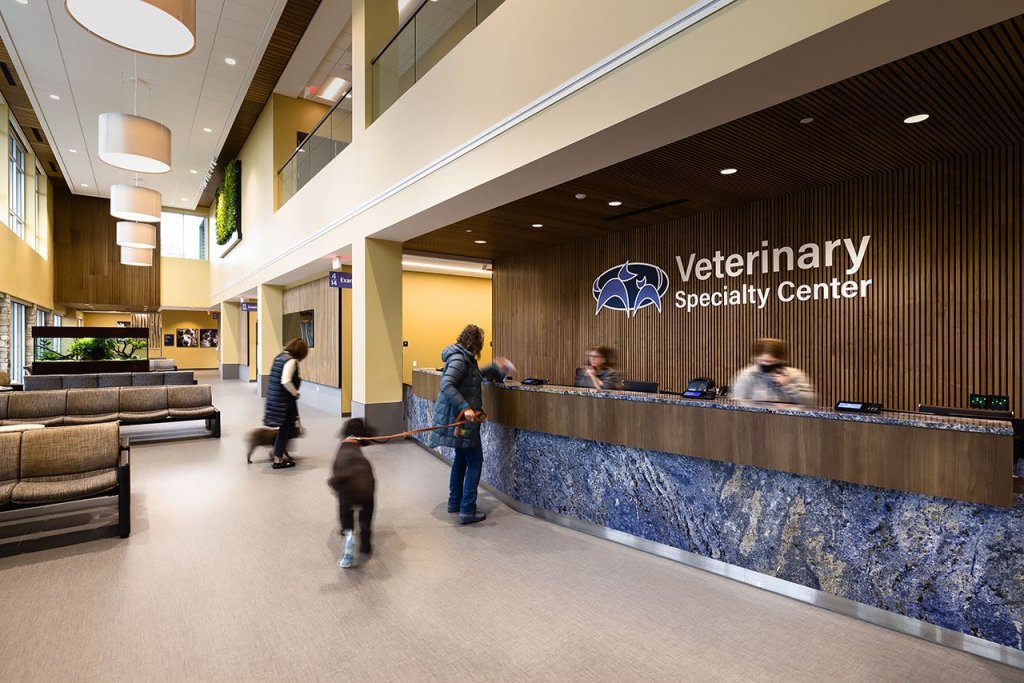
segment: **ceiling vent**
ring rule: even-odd
[[[690,199],[678,199],[658,204],[640,208],[606,217],[605,221],[614,221],[634,217],[646,213],[666,209],[688,203]]]
[[[2,71],[4,77],[9,85],[13,87],[17,87],[17,84],[13,77],[12,73],[8,65],[4,62],[0,62],[0,71]]]

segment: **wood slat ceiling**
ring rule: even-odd
[[[21,76],[17,73],[5,44],[0,39],[0,90],[18,124],[24,133],[42,169],[56,186],[68,187],[56,161],[55,157],[25,90]]]
[[[200,206],[209,206],[212,202],[215,191],[222,182],[224,167],[236,158],[270,97],[279,79],[320,4],[320,0],[288,0],[233,123],[218,158],[217,166],[199,201]]]
[[[453,224],[406,242],[406,250],[494,259],[627,230],[853,178],[1024,141],[1024,16],[1019,16],[721,126]],[[921,112],[932,116],[925,122],[908,126],[902,119]],[[718,172],[729,166],[740,172],[725,177]],[[608,207],[609,200],[622,200],[621,207]],[[574,199],[577,192],[588,195],[585,200]]]

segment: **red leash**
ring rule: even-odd
[[[371,437],[358,437],[350,436],[345,439],[346,442],[370,442],[381,443],[395,439],[408,437],[415,434],[461,426],[469,421],[463,418],[465,411],[459,414],[457,421],[451,424],[435,426],[406,431],[390,435]],[[474,412],[484,417],[484,420],[473,420],[473,422],[483,422],[486,418],[486,414],[485,415],[482,410]]]

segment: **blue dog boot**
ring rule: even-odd
[[[345,541],[342,554],[338,562],[338,566],[342,568],[349,568],[353,566],[354,562],[354,538],[353,531],[350,530],[345,532]]]

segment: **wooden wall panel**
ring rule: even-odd
[[[54,262],[55,268],[54,299],[61,304],[80,309],[89,305],[127,311],[158,310],[160,303],[160,258],[155,258],[152,267],[123,266],[120,262],[120,249],[116,243],[116,219],[110,215],[109,199],[74,195],[63,189],[54,187]]]
[[[788,339],[794,364],[808,373],[824,405],[843,398],[881,401],[888,408],[912,410],[920,403],[966,406],[969,392],[1008,393],[1015,413],[1024,413],[1024,360],[1017,344],[1024,334],[1024,146],[1014,146],[878,174],[535,253],[497,260],[493,280],[495,353],[515,360],[522,375],[546,377],[554,382],[569,383],[589,344],[605,343],[618,347],[626,378],[661,381],[662,388],[680,390],[689,377],[708,375],[725,384],[749,359],[750,341],[762,335]],[[774,248],[848,237],[856,239],[871,234],[870,248],[859,273],[848,276],[838,267],[682,283],[674,256],[740,253],[759,248],[764,239]],[[607,309],[595,317],[591,285],[600,272],[627,260],[653,263],[668,272],[670,282],[661,313],[649,306],[631,317]],[[873,280],[866,298],[784,303],[774,297],[780,282],[813,283],[833,278]],[[674,306],[674,292],[710,292],[745,284],[773,289],[765,309],[741,305],[685,311]]]
[[[314,347],[310,349],[308,357],[302,364],[301,371],[304,379],[320,384],[333,387],[339,387],[340,366],[339,347],[340,322],[339,317],[339,290],[328,287],[327,277],[286,290],[284,294],[283,313],[296,313],[307,310],[314,310]]]

